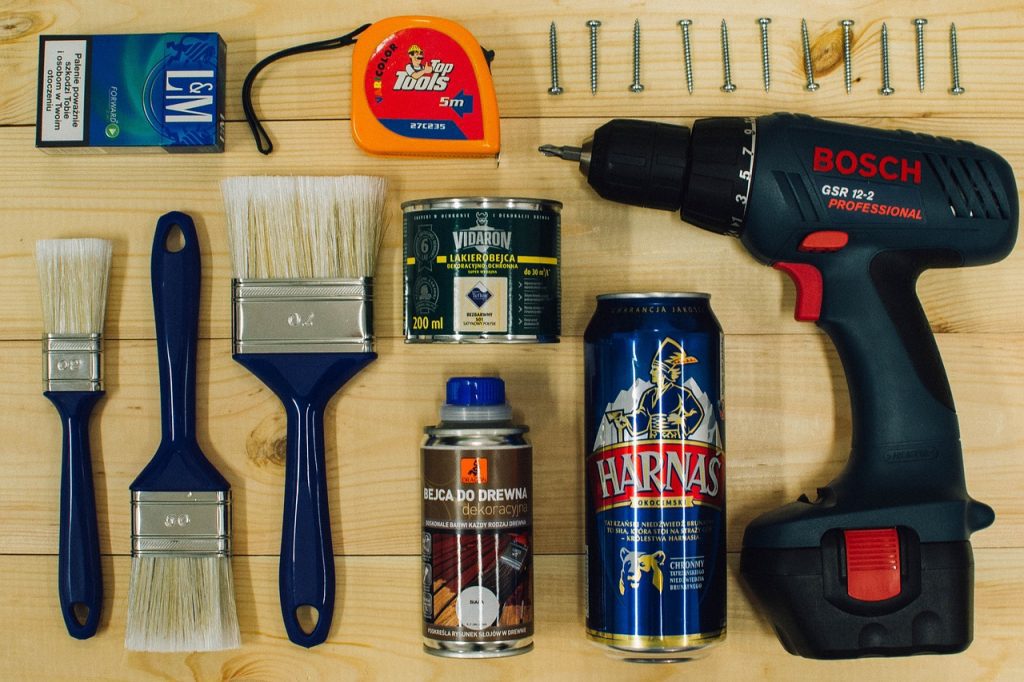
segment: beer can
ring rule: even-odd
[[[722,331],[710,307],[708,293],[609,293],[597,297],[597,308],[585,332],[585,376],[587,637],[626,659],[685,660],[699,655],[726,636],[725,459]]]
[[[490,377],[455,377],[447,382],[447,401],[441,408],[441,423],[426,428],[426,438],[422,449],[423,499],[422,557],[423,561],[423,638],[425,650],[433,655],[461,658],[499,657],[524,653],[532,649],[533,633],[532,449],[524,437],[527,427],[513,423],[511,408],[505,401],[503,380]]]

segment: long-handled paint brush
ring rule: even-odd
[[[132,498],[132,561],[125,646],[128,650],[177,652],[218,650],[239,647],[240,641],[230,560],[231,544],[230,486],[203,454],[196,439],[195,391],[200,279],[199,243],[191,217],[174,211],[159,218],[153,243],[151,270],[161,393],[162,440],[153,458],[130,486]],[[179,232],[184,245],[175,252],[172,241]]]
[[[43,342],[44,366],[44,394],[56,407],[63,425],[58,564],[59,598],[62,614],[69,634],[80,640],[95,635],[102,607],[103,589],[88,429],[90,413],[103,394],[101,344],[112,250],[110,241],[95,239],[62,239],[37,241],[36,252],[43,307],[45,334]]]
[[[335,590],[334,560],[327,492],[323,416],[328,402],[341,386],[378,356],[372,351],[372,276],[383,232],[386,182],[383,178],[349,176],[333,178],[239,177],[222,181],[234,267],[233,298],[233,358],[261,379],[282,400],[287,412],[286,482],[279,577],[282,614],[290,641],[308,647],[325,642],[332,622]]]

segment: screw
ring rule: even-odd
[[[765,92],[768,92],[770,88],[770,66],[768,36],[768,26],[771,22],[771,19],[767,17],[762,17],[757,20],[760,26],[761,38],[762,63],[763,71],[763,79]]]
[[[590,71],[591,91],[594,96],[597,91],[598,68],[597,53],[597,28],[601,26],[601,22],[597,20],[589,20],[586,24],[590,30]]]
[[[558,61],[558,51],[556,25],[555,22],[551,22],[549,32],[550,61],[551,81],[551,86],[547,92],[552,95],[558,95],[563,93],[563,88],[559,86]]]
[[[952,86],[949,92],[953,95],[958,95],[962,94],[966,91],[960,84],[959,61],[957,33],[955,24],[951,23],[950,28],[950,55],[952,71]]]
[[[806,20],[802,18],[801,23],[801,31],[806,82],[805,89],[812,92],[818,90],[820,86],[814,79],[813,64],[811,54],[809,36]]]
[[[851,28],[854,24],[853,20],[846,19],[839,22],[843,29],[843,48],[844,70],[844,77],[845,87],[847,94],[851,94],[852,84],[852,66],[851,37]]]
[[[883,23],[881,29],[881,51],[882,73],[882,86],[879,91],[880,95],[887,96],[894,94],[894,90],[891,86],[890,75],[889,50],[887,25]]]
[[[721,41],[724,81],[721,90],[725,92],[732,92],[736,90],[736,86],[731,82],[731,71],[727,24],[724,18],[721,23]]]
[[[628,89],[635,93],[643,92],[644,88],[640,81],[641,47],[640,24],[637,18],[634,23],[633,32],[633,82]]]
[[[929,22],[924,18],[916,18],[912,21],[916,28],[916,33],[917,49],[916,47],[918,76],[919,91],[923,92],[925,88],[925,73],[924,50],[924,26]]]
[[[683,45],[684,60],[687,88],[689,94],[693,94],[693,81],[692,60],[690,36],[690,32],[689,28],[692,23],[691,19],[683,19],[678,22],[681,28]]]

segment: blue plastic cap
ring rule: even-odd
[[[505,404],[505,386],[502,379],[491,377],[454,377],[447,380],[446,393],[446,401],[448,405],[467,406],[489,406]]]

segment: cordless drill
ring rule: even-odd
[[[759,118],[722,117],[697,120],[692,128],[635,120],[611,120],[581,147],[542,146],[539,151],[579,162],[581,170],[602,197],[629,204],[681,212],[683,220],[710,231],[737,236],[755,258],[788,274],[797,284],[796,319],[816,322],[832,339],[847,375],[852,415],[852,448],[846,468],[812,500],[805,497],[755,518],[745,530],[740,571],[788,652],[812,658],[843,658],[960,652],[972,642],[973,564],[969,535],[992,524],[994,512],[967,494],[956,411],[939,352],[914,288],[923,269],[992,263],[1008,256],[1015,242],[1018,222],[1017,190],[1010,166],[998,154],[970,143],[901,131],[883,131],[779,112]]]

